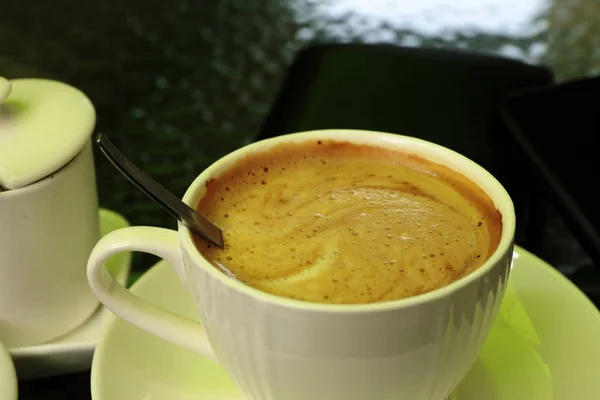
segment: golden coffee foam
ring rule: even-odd
[[[257,289],[280,296],[308,301],[345,304],[378,302],[414,296],[446,285],[468,274],[482,265],[497,248],[501,231],[501,216],[488,196],[473,183],[454,171],[410,154],[370,146],[322,140],[303,144],[286,144],[243,159],[219,177],[207,183],[207,192],[196,209],[224,231],[226,248],[218,249],[197,238],[196,244],[202,254],[221,271]]]

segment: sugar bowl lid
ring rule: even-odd
[[[0,77],[0,187],[4,189],[18,189],[40,180],[58,170],[72,160],[85,145],[89,139],[95,124],[95,110],[87,96],[77,89],[64,83],[43,79],[18,79],[10,80]]]

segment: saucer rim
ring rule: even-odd
[[[80,329],[94,322],[98,319],[106,318],[108,314],[102,312],[104,307],[99,305],[94,311],[90,317],[72,331],[51,341],[36,345],[24,346],[8,349],[9,354],[13,357],[45,356],[50,354],[86,351],[93,351],[98,341],[91,340],[80,342],[66,342],[55,343],[57,340],[68,339],[71,334]]]
[[[565,284],[565,287],[569,288],[572,295],[577,297],[582,303],[581,305],[585,304],[585,307],[594,312],[600,317],[600,310],[586,294],[573,282],[556,268],[541,258],[527,250],[517,245],[514,246],[513,258],[527,258],[531,261],[544,266],[543,267],[548,270],[548,274],[553,276],[556,280]]]

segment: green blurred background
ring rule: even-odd
[[[373,0],[328,0],[318,1],[230,0],[210,1],[172,0],[86,1],[0,0],[0,74],[9,78],[42,77],[65,81],[83,90],[95,104],[98,114],[97,130],[106,133],[125,154],[155,178],[177,194],[182,195],[189,184],[207,165],[228,152],[252,141],[268,111],[288,66],[299,49],[312,43],[335,42],[382,42],[408,46],[460,48],[487,53],[500,54],[550,66],[560,81],[600,72],[600,3],[596,0],[567,0],[475,1],[424,0],[420,2]],[[174,220],[134,188],[100,154],[96,154],[97,175],[101,205],[124,214],[132,224],[175,227]],[[550,262],[589,263],[587,257],[569,235],[557,217],[549,226],[548,257]],[[135,255],[132,281],[154,261],[151,255]]]

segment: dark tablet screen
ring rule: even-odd
[[[592,78],[526,91],[511,95],[501,103],[501,111],[503,118],[532,161],[535,168],[542,176],[549,189],[555,203],[577,236],[596,263],[600,262],[600,78]]]

